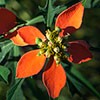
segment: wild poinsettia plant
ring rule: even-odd
[[[80,26],[82,22],[83,12],[84,12],[84,8],[81,2],[80,2],[76,4],[64,11],[57,17],[55,25],[55,30],[51,31],[48,29],[46,32],[46,36],[43,35],[40,31],[40,30],[33,26],[25,26],[20,28],[14,32],[9,37],[14,43],[15,44],[21,46],[29,45],[33,45],[37,44],[40,48],[40,49],[30,51],[24,54],[19,61],[17,65],[17,70],[16,74],[17,78],[25,78],[39,73],[43,67],[47,58],[49,58],[49,60],[47,64],[44,69],[43,74],[43,82],[47,89],[49,96],[52,96],[50,97],[54,98],[58,97],[61,90],[65,85],[66,81],[66,75],[61,63],[64,60],[69,61],[75,63],[80,63],[85,62],[89,60],[91,60],[92,56],[91,52],[89,50],[89,45],[84,41],[83,40],[68,42],[68,36],[73,32],[77,30]],[[15,21],[16,20],[12,21],[15,22]],[[7,32],[9,30],[8,28]],[[70,54],[70,55],[67,54],[71,53]]]

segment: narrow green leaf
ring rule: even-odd
[[[31,89],[29,90],[32,91],[32,97],[33,95],[36,99],[37,97],[37,100],[48,100],[47,96],[43,93],[43,92],[37,85],[36,81],[33,79],[29,78],[28,77],[25,81],[27,87]],[[25,91],[25,87],[23,90]]]
[[[52,27],[51,26],[53,22],[53,20],[56,14],[58,14],[65,10],[67,7],[65,6],[57,6],[55,9],[51,10],[48,12],[47,25],[48,27]]]
[[[16,71],[17,63],[20,57],[20,51],[18,46],[14,45],[13,49],[11,49],[8,56],[8,60],[6,62],[5,66],[9,68],[10,69],[12,73],[11,80],[11,84],[9,85],[13,86],[14,85],[16,80],[15,81],[16,75]]]
[[[55,15],[60,13],[68,7],[64,6],[58,6],[54,8],[53,5],[53,1],[51,0],[49,0],[48,8],[47,19],[47,27],[51,27],[54,19]]]
[[[19,47],[15,45],[13,49],[14,50],[13,53],[14,53],[13,56],[15,57],[12,59],[16,61],[13,62],[15,73],[15,78],[16,76],[16,70],[17,64],[19,59],[18,59],[21,53],[20,52]]]
[[[19,93],[21,92],[19,92],[22,84],[24,80],[25,79],[17,79],[15,84],[8,90],[6,97],[7,99],[5,100],[20,100],[18,96],[19,95],[20,95]],[[20,96],[22,96],[21,100],[22,100],[23,96],[23,95]],[[24,99],[23,98],[23,100],[24,100]]]
[[[82,0],[84,1],[83,4],[85,8],[91,8],[91,0]]]
[[[76,93],[77,93],[81,96],[82,95],[82,91],[81,91],[84,85],[82,83],[77,77],[70,72],[70,71],[72,64],[71,63],[67,61],[65,61],[61,62],[61,63],[65,70],[67,78],[67,84],[69,88],[71,94],[74,95]],[[69,66],[70,66],[70,67],[69,68]]]
[[[37,23],[44,22],[44,18],[41,14],[40,16],[38,16],[28,21],[27,22],[25,25],[32,25]]]
[[[82,0],[82,3],[84,6],[87,0]],[[89,1],[90,0],[88,0],[88,1]]]
[[[38,6],[39,10],[43,12],[46,12],[48,6],[49,0],[46,0],[46,3],[44,7],[42,7]]]
[[[80,73],[79,71],[78,73],[78,69],[77,71],[73,66],[71,70],[71,71],[83,84],[86,88],[87,88],[100,99],[100,95],[96,89],[83,77]]]
[[[20,55],[20,51],[18,46],[14,45],[13,52],[12,67],[11,66],[12,74],[12,80],[11,85],[13,85],[14,84],[16,80],[15,81],[16,77],[16,69],[17,65]]]
[[[0,75],[8,84],[8,76],[10,73],[9,69],[6,67],[0,65]]]
[[[26,24],[21,24],[19,25],[18,25],[9,31],[9,33],[15,32],[14,31],[18,28],[24,26]]]
[[[51,0],[47,0],[49,1],[48,4],[47,19],[47,27],[50,27],[53,21],[54,15],[54,14],[53,1]]]
[[[51,27],[54,20],[55,15],[60,13],[67,8],[65,7],[67,6],[60,6],[54,7],[53,4],[55,1],[51,0],[46,0],[45,8],[44,6],[43,8],[39,6],[39,8],[43,13],[44,19],[44,23],[45,23],[47,27]]]
[[[98,7],[99,9],[100,5],[100,0],[92,0],[92,7]]]
[[[68,72],[66,72],[66,74],[68,78],[76,88],[77,90],[81,92],[80,90],[81,90],[83,86],[76,77],[72,74]]]
[[[17,89],[16,95],[15,93],[13,97],[11,100],[26,100],[25,95],[24,97],[23,92],[21,88]]]
[[[82,92],[81,94],[82,90],[81,92],[80,87],[79,89],[76,87],[75,86],[73,83],[73,81],[71,81],[68,77],[67,80],[67,85],[69,89],[69,93],[70,92],[72,96],[77,93],[78,95],[82,96]]]
[[[11,42],[7,41],[4,41],[6,42],[0,42],[1,51],[0,52],[0,62],[4,59],[6,55],[12,48],[14,46],[13,42],[9,41]]]
[[[67,6],[57,6],[55,9],[55,14],[59,14],[60,13],[66,9],[67,9]]]
[[[19,47],[15,45],[14,45],[13,49],[10,50],[9,57],[8,56],[9,61],[8,59],[5,65],[6,66],[11,69],[12,73],[11,79],[11,83],[10,86],[11,86],[7,93],[6,97],[7,99],[5,100],[26,100],[24,96],[23,97],[23,93],[21,89],[21,86],[24,80],[25,79],[15,79],[16,75],[16,67],[18,59],[20,54]]]

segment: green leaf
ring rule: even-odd
[[[91,8],[91,0],[83,0],[85,1],[84,6],[86,8]]]
[[[10,100],[26,100],[25,95],[24,97],[23,92],[21,88],[20,88],[16,90],[18,91],[14,93],[17,93],[15,94],[14,94],[13,98]]]
[[[21,54],[18,46],[15,45],[13,49],[13,60],[16,60],[14,61],[13,62],[14,69],[15,77],[16,79],[16,70],[17,64],[19,59],[17,58],[19,58]]]
[[[21,89],[21,86],[24,80],[25,79],[15,79],[16,77],[16,68],[18,59],[20,55],[19,47],[15,45],[14,44],[13,50],[12,48],[9,55],[9,56],[8,60],[9,59],[6,63],[5,66],[9,67],[11,70],[12,71],[11,82],[10,86],[11,86],[7,93],[6,97],[7,99],[5,100],[26,100],[24,96],[23,97],[23,93]]]
[[[83,85],[87,88],[95,95],[100,99],[100,95],[96,89],[83,77],[80,73],[81,72],[77,72],[79,71],[77,70],[73,67],[72,66],[71,71],[73,74],[74,75],[81,81]]]
[[[5,7],[5,0],[0,0],[0,7]]]
[[[92,1],[91,4],[92,2],[92,7],[100,7],[100,0],[92,0]]]
[[[13,49],[11,49],[7,59],[8,59],[6,62],[5,66],[9,68],[11,70],[12,74],[12,75],[10,79],[11,79],[11,85],[10,83],[11,86],[14,85],[16,80],[15,81],[16,75],[16,71],[17,63],[20,57],[20,53],[21,53],[18,46],[14,45]]]
[[[76,85],[73,84],[73,80],[72,82],[68,77],[67,79],[67,85],[69,89],[69,93],[70,92],[72,96],[77,93],[78,95],[82,96],[81,90],[74,86]]]
[[[13,59],[11,59],[15,61],[12,61],[12,63],[13,67],[11,69],[13,73],[11,74],[13,74],[12,77],[12,84],[15,84],[13,83],[17,80],[15,80],[16,76],[16,69],[18,61],[20,56],[20,52],[19,47],[15,45],[13,49]]]
[[[16,30],[18,30],[16,29],[25,25],[26,24],[20,24],[18,25],[9,31],[9,33],[11,33],[15,31]]]
[[[98,7],[99,8],[100,7],[99,2],[100,4],[100,0],[82,0],[83,2],[83,6],[84,4],[85,8],[97,8]]]
[[[8,84],[8,76],[10,73],[9,69],[6,67],[0,65],[0,75]]]
[[[55,9],[51,10],[48,12],[47,23],[47,27],[51,27],[51,26],[53,22],[53,20],[56,14],[58,14],[65,10],[67,7],[63,6],[57,6]]]
[[[74,75],[70,72],[71,67],[72,65],[69,61],[63,60],[63,62],[61,62],[62,65],[65,70],[67,78],[67,82],[66,83],[68,86],[69,90],[72,96],[73,95],[76,93],[80,95],[81,96],[82,95],[82,91],[81,91],[83,87],[83,85],[81,81]]]
[[[96,89],[82,76],[78,70],[73,67],[71,67],[72,66],[69,62],[69,64],[67,64],[64,62],[65,63],[61,63],[65,70],[67,75],[68,76],[70,81],[72,82],[73,80],[73,84],[78,90],[81,88],[78,89],[77,87],[79,84],[79,87],[83,86],[90,90],[90,91],[100,99],[100,95]],[[70,65],[70,67],[68,66],[69,65]],[[78,85],[77,83],[78,80]],[[77,80],[77,81],[76,82],[76,80]],[[76,85],[75,86],[75,84],[76,84]]]
[[[47,27],[51,27],[53,22],[53,20],[55,16],[55,15],[60,13],[68,7],[62,6],[58,6],[54,8],[53,5],[53,1],[51,0],[49,0],[48,6],[47,17]]]
[[[0,55],[0,62],[3,61],[3,60],[8,52],[11,50],[14,45],[13,42],[9,41],[3,41],[5,42],[0,42],[0,48],[1,46],[0,50],[1,48]]]
[[[60,13],[68,7],[64,6],[61,6],[53,7],[53,2],[54,4],[53,0],[47,0],[46,3],[45,7],[44,8],[40,7],[39,8],[43,13],[45,21],[45,23],[47,27],[51,27],[54,20],[55,15]]]
[[[77,90],[81,92],[82,91],[80,91],[83,85],[81,83],[74,75],[68,72],[66,72],[66,74],[68,78],[76,88]]]
[[[47,18],[47,27],[50,27],[53,21],[54,13],[53,3],[52,0],[48,0],[48,5]]]
[[[38,16],[28,21],[27,22],[25,25],[32,25],[37,23],[44,22],[44,18],[41,14],[40,16]]]
[[[43,93],[43,92],[37,85],[36,80],[29,78],[28,77],[25,81],[26,85],[24,86],[27,86],[30,90],[31,92],[32,90],[32,97],[33,95],[36,99],[37,97],[37,100],[48,100],[47,96]],[[22,89],[27,93],[25,90],[25,88]],[[30,95],[29,93],[28,97]]]
[[[55,9],[55,14],[58,14],[67,9],[67,7],[65,6],[57,6]]]
[[[16,82],[8,91],[6,96],[7,99],[6,100],[25,100],[25,99],[22,99],[22,98],[24,98],[22,93],[20,94],[21,91],[20,89],[23,82],[24,82],[24,79],[17,79]],[[21,95],[19,96],[19,95]],[[20,97],[21,96],[21,97]],[[21,99],[20,98],[21,98]]]

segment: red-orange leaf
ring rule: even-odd
[[[7,34],[5,37],[6,38],[10,39],[14,42],[13,43],[19,46],[23,46],[28,45],[18,33],[17,35],[17,30],[12,33]]]
[[[43,68],[46,58],[44,55],[38,56],[37,57],[37,52],[38,54],[39,50],[33,50],[31,51],[30,51],[24,54],[19,61],[17,66],[17,70],[16,74],[17,78],[23,78],[31,76],[36,74],[39,73],[42,68]]]
[[[0,8],[0,34],[6,33],[7,32],[13,28],[15,28],[13,27],[17,24],[16,17],[12,12],[5,8]]]
[[[49,96],[52,96],[50,97],[54,98],[58,97],[61,90],[64,86],[66,82],[66,75],[64,70],[62,66],[61,65],[60,63],[58,67],[56,63],[53,59],[54,58],[50,58],[48,63],[47,64],[43,73],[43,82],[47,89]]]
[[[67,59],[71,62],[76,63],[80,63],[88,61],[92,59],[92,55],[90,51],[89,52],[89,47],[87,43],[86,42],[78,41],[71,41],[73,42],[69,42],[69,47],[67,52],[71,53],[70,54],[70,57]]]
[[[35,27],[31,26],[25,26],[23,27],[18,29],[17,31],[18,33],[24,41],[25,42],[31,45],[37,44],[35,42],[35,41],[37,37],[43,39],[46,37],[40,32],[40,30]]]
[[[84,12],[84,8],[81,2],[78,3],[72,6],[66,10],[61,13],[57,18],[55,25],[56,28],[57,26],[61,28],[62,29],[62,33],[61,31],[60,36],[63,36],[67,34],[67,33],[71,33],[75,31],[75,30],[79,28],[82,22],[83,12]]]
[[[77,43],[81,45],[82,45],[88,49],[90,48],[90,47],[86,41],[82,40],[79,40],[75,41],[69,42],[69,44],[73,43]]]
[[[35,41],[37,37],[43,39],[41,40],[45,39],[45,37],[40,31],[40,30],[35,27],[31,26],[26,26],[19,28],[19,29],[12,33],[8,34],[5,38],[10,38],[14,43],[15,44],[21,46],[30,45],[32,45],[36,44]]]

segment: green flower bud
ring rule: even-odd
[[[57,27],[55,29],[57,32],[61,32],[61,28]]]
[[[39,56],[41,55],[40,52],[36,55]]]
[[[60,63],[60,61],[56,61],[56,64],[59,65]]]
[[[39,38],[36,38],[36,39],[35,43],[38,44],[43,41]]]

